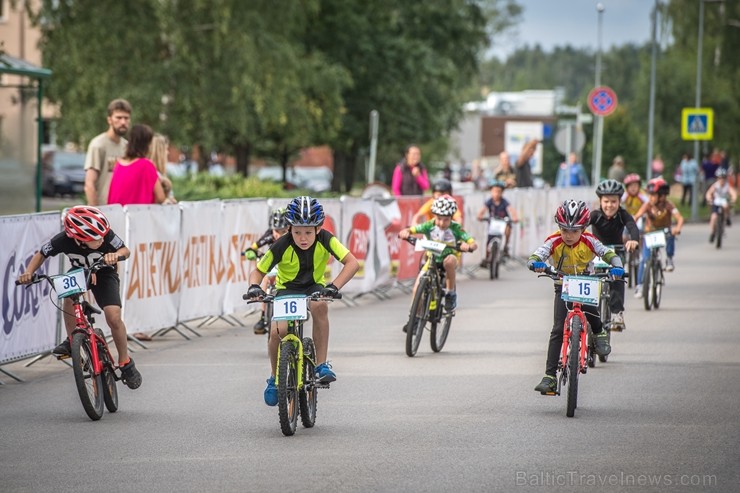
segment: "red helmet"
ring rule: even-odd
[[[82,242],[87,242],[101,240],[110,230],[110,226],[109,222],[105,216],[99,209],[89,206],[74,206],[67,210],[63,216],[63,220],[65,232],[68,236]]]
[[[668,195],[670,188],[668,183],[662,177],[658,177],[650,180],[647,185],[646,189],[649,194]]]
[[[632,183],[640,183],[641,179],[639,174],[635,173],[630,173],[624,178],[623,182],[625,186],[629,185]]]
[[[577,229],[581,228],[585,229],[588,225],[590,220],[590,212],[584,201],[570,199],[565,201],[558,208],[555,215],[555,221],[561,228],[568,229]]]

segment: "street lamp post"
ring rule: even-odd
[[[704,0],[699,0],[699,7],[698,34],[697,62],[696,81],[695,108],[701,108],[701,83],[703,36],[704,12]],[[699,172],[697,172],[694,182],[691,200],[691,219],[695,222],[698,218],[698,203],[697,196],[700,192],[699,187]],[[701,166],[701,158],[699,152],[699,140],[694,140],[693,158],[697,161],[697,166]]]
[[[594,185],[598,184],[601,173],[602,147],[603,141],[603,116],[596,114],[594,122],[594,134],[595,140],[593,152],[592,181]],[[598,3],[596,7],[598,14],[597,39],[598,37],[597,53],[595,73],[595,87],[601,86],[601,67],[602,45],[602,17],[605,7],[602,3]]]
[[[646,173],[645,175],[648,180],[652,177],[651,162],[653,155],[654,125],[656,78],[657,38],[657,24],[658,6],[659,0],[655,0],[655,6],[653,10],[652,17],[651,39],[652,43],[650,79],[649,106],[648,133],[647,155],[646,166]]]

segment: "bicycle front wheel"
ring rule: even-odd
[[[81,402],[85,411],[91,420],[99,420],[102,416],[104,411],[103,384],[101,375],[95,375],[93,358],[89,340],[86,334],[82,333],[75,333],[71,345],[71,353],[73,364],[73,371],[76,385]]]
[[[291,341],[281,342],[279,358],[278,377],[278,405],[279,417],[282,433],[287,436],[292,436],[296,431],[299,408],[297,382],[297,361],[296,348]]]
[[[301,420],[304,427],[309,428],[313,427],[315,423],[317,410],[317,389],[315,385],[315,368],[314,363],[316,359],[314,343],[310,337],[303,338],[303,385],[299,393],[299,399]]]
[[[652,306],[652,295],[653,291],[651,287],[653,274],[653,262],[651,256],[646,262],[643,274],[642,291],[644,307],[647,311],[651,310]]]
[[[426,317],[428,312],[427,308],[430,302],[430,297],[429,280],[426,275],[421,277],[414,297],[410,311],[409,321],[407,326],[406,343],[405,347],[407,356],[412,357],[417,353],[426,323]]]
[[[663,272],[662,267],[659,262],[655,263],[653,277],[652,297],[653,307],[657,310],[660,306],[662,295],[662,289],[664,282]]]
[[[441,351],[444,346],[448,336],[451,324],[452,314],[445,312],[441,320],[437,323],[432,324],[431,328],[430,337],[431,348],[435,352]]]
[[[571,334],[569,344],[568,369],[567,407],[566,414],[567,417],[573,417],[577,406],[578,387],[580,352],[580,345],[581,333],[583,329],[580,318],[575,316],[571,318]]]
[[[491,280],[498,278],[498,274],[499,250],[499,246],[498,242],[494,238],[491,242],[489,254],[490,256],[489,271],[489,275]]]
[[[725,220],[724,211],[718,213],[716,218],[715,229],[715,236],[716,248],[720,250],[722,243],[722,239],[724,232]]]

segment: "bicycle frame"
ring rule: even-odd
[[[574,317],[578,317],[581,321],[583,329],[580,334],[579,361],[579,373],[586,373],[587,369],[587,361],[588,343],[587,338],[589,330],[586,329],[589,327],[585,314],[582,310],[581,303],[573,302],[572,308],[568,309],[568,314],[564,322],[563,335],[563,343],[561,347],[561,354],[558,369],[567,371],[569,357],[568,350],[572,334],[571,323]],[[560,393],[560,386],[562,382],[559,379],[558,386],[558,396]],[[568,302],[565,303],[567,308]]]

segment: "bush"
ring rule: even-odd
[[[207,173],[199,173],[193,177],[172,178],[174,194],[178,201],[192,201],[214,199],[220,199],[257,198],[261,197],[278,198],[283,197],[290,198],[300,195],[325,196],[333,196],[333,194],[312,194],[308,191],[299,189],[284,190],[282,184],[268,181],[262,181],[252,176],[245,178],[239,174],[223,177],[212,176]]]

